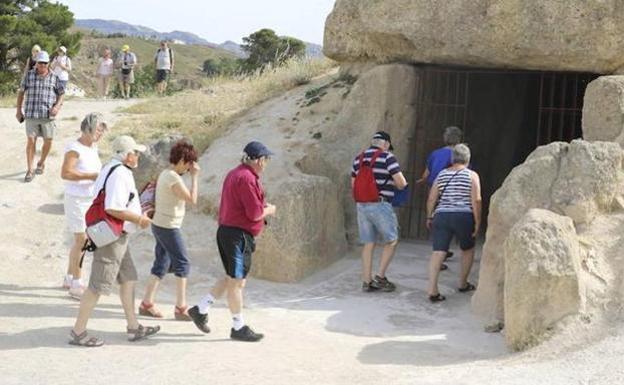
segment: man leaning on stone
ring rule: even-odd
[[[357,216],[360,240],[363,244],[362,255],[362,290],[366,292],[381,291],[390,292],[395,290],[395,285],[386,278],[385,273],[393,257],[398,241],[398,223],[396,215],[391,204],[396,188],[400,190],[406,188],[407,182],[394,155],[388,151],[393,149],[390,135],[383,131],[378,131],[372,138],[370,147],[356,156],[352,165],[351,178],[357,209]],[[383,245],[383,249],[378,274],[372,279],[372,262],[375,246],[379,242]],[[368,181],[362,179],[370,172],[370,187],[361,184]],[[367,193],[371,196],[362,198]]]
[[[49,57],[47,51],[40,51],[35,58],[35,68],[29,71],[23,79],[18,93],[16,118],[20,122],[25,121],[27,140],[26,152],[27,164],[27,171],[23,181],[31,182],[36,174],[43,174],[45,166],[45,162],[50,151],[56,127],[54,119],[57,115],[63,102],[64,89],[58,77],[48,69]],[[33,166],[37,137],[42,137],[44,141],[40,159],[33,171]]]

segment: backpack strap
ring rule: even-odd
[[[372,156],[369,165],[370,163],[371,168],[373,167],[375,162],[378,157],[383,151],[384,150],[379,149],[375,151]],[[359,168],[357,169],[361,169],[361,168],[364,163],[364,159],[366,151],[365,149],[360,155],[359,160]]]
[[[106,185],[109,178],[114,170],[118,167],[122,165],[122,163],[121,163],[114,166],[108,171],[107,176],[106,176],[102,187],[98,193],[105,192]]]

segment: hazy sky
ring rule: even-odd
[[[331,0],[176,0],[169,1],[153,0],[59,0],[60,3],[67,4],[77,19],[89,19],[96,18],[121,21],[149,27],[160,32],[169,32],[173,30],[192,32],[214,43],[221,43],[226,40],[241,42],[241,38],[262,28],[271,28],[279,35],[287,35],[318,44],[322,44],[325,19],[332,9],[335,1]]]

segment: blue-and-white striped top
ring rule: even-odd
[[[466,168],[459,171],[451,169],[442,170],[438,175],[434,183],[438,188],[440,196],[439,202],[434,213],[443,212],[466,212],[471,213],[473,209],[471,196],[472,182],[471,175],[472,171]]]

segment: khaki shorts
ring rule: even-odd
[[[55,121],[50,119],[25,119],[26,135],[30,137],[42,137],[46,139],[53,139],[56,128]]]
[[[99,294],[108,295],[111,293],[114,282],[116,281],[120,284],[137,280],[138,276],[128,248],[128,237],[125,233],[120,239],[113,243],[104,247],[95,250],[93,260],[89,284],[89,289],[95,293]]]
[[[128,74],[123,74],[120,69],[119,75],[118,73],[118,78],[120,82],[129,84],[133,84],[135,80],[134,74],[134,70],[133,70]]]

